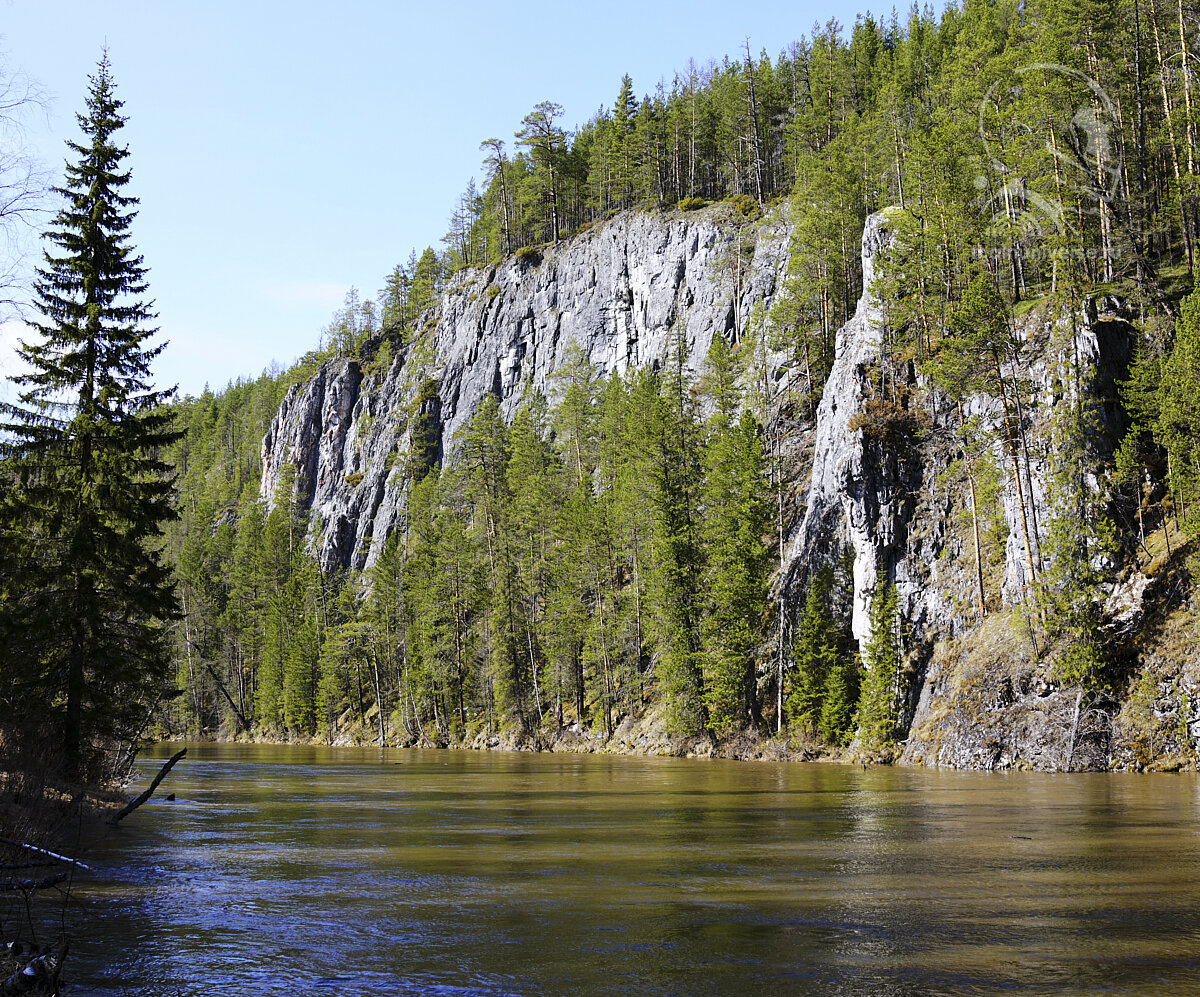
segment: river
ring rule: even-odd
[[[1200,780],[1191,775],[965,773],[843,766],[521,753],[193,745],[150,803],[89,844],[86,859],[98,869],[77,881],[69,914],[73,937],[66,993],[103,995],[360,994],[512,995],[821,994],[842,995],[1200,993]],[[137,782],[145,784],[161,762],[140,761]]]

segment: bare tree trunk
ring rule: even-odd
[[[753,169],[757,199],[760,206],[763,204],[762,155],[758,121],[758,116],[753,63],[750,56],[749,43],[748,37],[745,42],[746,56],[746,67],[749,85],[749,106],[754,158]]]
[[[1035,583],[1037,575],[1034,565],[1033,550],[1028,521],[1020,464],[1012,419],[998,356],[994,360],[1002,404],[1005,428],[1005,441],[1008,452],[1018,499],[1019,516],[1025,548],[1026,562],[1029,579],[1026,587]]]
[[[982,568],[981,547],[978,517],[977,500],[973,469],[969,461],[965,464],[968,480],[972,525],[977,597],[980,618],[981,620],[987,616]],[[960,405],[960,421],[962,416]]]
[[[1192,234],[1190,221],[1182,188],[1180,163],[1172,113],[1172,106],[1166,84],[1165,66],[1158,23],[1157,13],[1152,7],[1150,17],[1155,43],[1156,54],[1159,65],[1159,75],[1160,91],[1167,125],[1168,145],[1176,187],[1180,200],[1180,213],[1182,230],[1189,269],[1194,265],[1194,249],[1192,243]]]

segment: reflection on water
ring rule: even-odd
[[[168,778],[177,800],[153,802],[92,845],[88,861],[106,870],[82,886],[73,914],[82,921],[68,966],[75,994],[127,995],[334,994],[544,995],[549,994],[1148,994],[1200,992],[1200,844],[1197,837],[1200,781],[1191,776],[977,774],[597,756],[197,745]]]

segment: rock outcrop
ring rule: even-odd
[[[923,378],[916,363],[889,364],[890,388],[881,377],[887,313],[871,287],[877,259],[892,239],[886,211],[866,220],[861,263],[866,290],[854,316],[836,335],[836,357],[807,440],[788,440],[792,451],[812,449],[811,473],[794,485],[795,515],[785,525],[786,547],[777,580],[787,604],[799,605],[812,570],[839,550],[853,554],[854,633],[861,643],[869,637],[868,607],[881,579],[895,582],[908,661],[907,761],[973,767],[1103,765],[1107,756],[1096,737],[1082,747],[1080,730],[1102,729],[1104,707],[1044,682],[1037,663],[995,619],[979,627],[967,541],[956,518],[967,503],[964,487],[944,474],[963,448],[958,432],[963,416],[973,417],[1002,474],[1000,502],[1009,533],[990,597],[1009,606],[1024,599],[1029,586],[1027,562],[1045,563],[1039,540],[1052,513],[1047,503],[1055,463],[1048,428],[1064,401],[1085,394],[1096,425],[1088,436],[1099,463],[1122,430],[1115,386],[1127,363],[1132,331],[1114,300],[1090,300],[1067,324],[1035,310],[1020,322],[1005,376],[1022,383],[1021,489],[1035,550],[1026,554],[1019,494],[1002,444],[1006,419],[999,400],[982,393],[954,404]],[[715,335],[735,336],[756,309],[769,309],[786,269],[789,230],[780,216],[749,224],[720,206],[697,213],[627,213],[538,256],[456,274],[415,341],[365,363],[345,358],[328,363],[308,383],[290,389],[263,443],[263,497],[270,500],[290,463],[315,515],[315,546],[325,569],[367,569],[404,515],[402,474],[410,461],[443,458],[483,398],[494,394],[510,419],[528,388],[556,395],[555,375],[574,350],[606,373],[661,363],[678,337],[685,341],[692,370],[699,368]],[[986,662],[969,645],[983,633],[988,642]],[[1073,377],[1061,376],[1068,356]]]
[[[866,290],[852,319],[837,332],[835,359],[821,398],[816,419],[811,479],[804,497],[804,514],[789,538],[784,561],[791,587],[799,586],[816,561],[827,558],[831,549],[846,549],[853,555],[854,601],[853,632],[861,642],[867,636],[869,603],[880,576],[895,582],[903,620],[915,637],[955,637],[964,625],[960,582],[941,578],[946,547],[959,542],[947,534],[956,498],[937,478],[962,446],[952,435],[960,420],[956,407],[911,369],[904,401],[889,412],[890,425],[882,425],[868,404],[880,396],[880,355],[886,321],[885,310],[872,289],[876,258],[890,243],[887,211],[868,217],[863,236],[862,266]],[[1106,457],[1122,429],[1116,403],[1116,380],[1127,364],[1132,330],[1119,315],[1116,302],[1088,300],[1074,330],[1063,329],[1035,315],[1016,328],[1021,349],[1011,372],[1026,385],[1026,406],[1019,415],[1027,437],[1044,437],[1051,412],[1065,398],[1059,370],[1065,350],[1080,373],[1078,389],[1089,398],[1102,432],[1093,434],[1094,457]],[[1008,478],[1001,496],[1009,529],[1005,557],[1003,595],[1009,603],[1022,598],[1029,583],[1015,482]],[[1038,525],[1048,522],[1047,479],[1054,467],[1044,444],[1022,453],[1022,479],[1036,549]],[[978,418],[978,436],[992,438],[993,459],[1002,467],[1007,458],[999,441],[1004,432],[1001,401],[984,394],[965,399],[962,416]],[[874,422],[874,434],[862,426]]]
[[[817,562],[828,558],[832,550],[845,549],[852,553],[854,590],[852,630],[861,644],[869,635],[868,606],[880,575],[895,581],[903,618],[920,634],[941,630],[952,631],[961,624],[938,583],[936,566],[945,532],[945,511],[925,518],[923,536],[914,531],[918,503],[931,497],[924,494],[927,461],[918,438],[901,433],[873,441],[856,423],[867,415],[867,403],[878,394],[880,352],[886,318],[873,289],[876,259],[891,241],[886,212],[868,217],[863,236],[862,264],[865,290],[854,316],[836,334],[835,359],[821,398],[816,419],[812,474],[804,501],[805,513],[786,548],[785,563],[790,588],[798,589]]]
[[[910,732],[905,758],[915,763],[984,768],[1019,766],[1044,769],[1105,766],[1114,701],[1084,700],[1077,689],[1057,689],[1006,614],[982,629],[972,597],[964,530],[955,526],[955,512],[967,506],[963,487],[942,480],[964,445],[955,433],[964,417],[975,417],[976,438],[989,441],[996,467],[1008,468],[1002,402],[983,393],[963,400],[962,413],[911,367],[906,376],[901,401],[882,406],[881,354],[886,324],[886,310],[871,289],[878,254],[891,243],[886,211],[867,219],[863,240],[864,293],[854,317],[837,333],[836,356],[816,414],[811,477],[785,551],[782,577],[795,606],[811,571],[841,550],[853,557],[853,632],[862,647],[869,637],[869,603],[881,582],[892,581],[896,588],[909,675],[904,721]],[[1016,480],[1004,473],[1000,499],[1007,530],[998,596],[1009,607],[1024,600],[1029,591],[1028,562],[1045,567],[1050,557],[1041,545],[1053,513],[1047,501],[1056,459],[1050,425],[1063,406],[1082,396],[1091,421],[1087,435],[1092,466],[1103,466],[1123,431],[1116,386],[1126,367],[1134,332],[1114,300],[1096,298],[1069,320],[1050,320],[1037,311],[1018,324],[1008,376],[1022,384],[1023,408],[1012,415],[1021,428],[1020,479],[1033,551],[1027,558]],[[1094,475],[1087,485],[1100,489]]]
[[[691,369],[698,370],[716,333],[729,337],[742,330],[755,307],[768,307],[787,266],[789,229],[779,216],[752,224],[734,216],[726,204],[696,212],[628,212],[533,258],[514,257],[497,267],[465,269],[451,279],[439,305],[424,320],[428,335],[397,353],[387,369],[343,359],[326,364],[310,382],[290,389],[263,443],[262,497],[272,501],[286,463],[298,467],[300,492],[307,496],[318,523],[317,550],[324,567],[361,569],[375,563],[381,539],[399,522],[403,500],[388,481],[411,455],[418,395],[440,451],[450,446],[486,394],[497,395],[504,416],[512,417],[527,386],[554,397],[554,375],[573,346],[607,374],[662,362],[676,337],[686,340]]]

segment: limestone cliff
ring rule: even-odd
[[[402,497],[388,480],[412,451],[413,403],[420,395],[438,454],[450,446],[485,394],[496,394],[506,417],[513,415],[526,386],[552,394],[551,378],[573,344],[606,373],[661,362],[674,336],[685,335],[692,367],[700,368],[715,333],[730,336],[744,325],[755,307],[769,305],[787,266],[787,225],[776,216],[748,224],[721,205],[695,213],[628,212],[536,257],[514,257],[496,267],[466,269],[452,278],[438,306],[424,319],[425,335],[398,353],[386,369],[349,360],[331,361],[309,383],[291,388],[263,442],[262,496],[271,501],[283,466],[292,462],[299,470],[299,485],[319,523],[318,550],[323,566],[361,569],[375,562],[381,540],[400,520]]]
[[[1018,343],[1005,375],[1022,384],[1020,488],[1025,498],[1026,524],[1012,473],[1002,473],[1000,501],[1008,536],[990,585],[994,613],[980,626],[965,533],[957,519],[967,503],[963,488],[944,475],[963,447],[958,431],[964,417],[978,417],[977,431],[1003,469],[1001,403],[983,394],[954,405],[908,363],[892,377],[890,397],[879,374],[887,311],[871,289],[876,260],[891,239],[886,211],[867,219],[861,261],[866,290],[853,317],[836,335],[836,357],[812,425],[791,432],[788,449],[813,455],[791,491],[796,500],[785,516],[785,550],[776,583],[791,608],[801,603],[807,579],[819,561],[842,549],[853,555],[854,634],[867,638],[867,608],[881,578],[896,582],[906,656],[905,757],[909,762],[963,766],[1104,767],[1120,752],[1116,703],[1085,702],[1077,690],[1057,689],[1009,622],[1008,608],[1025,598],[1029,560],[1043,561],[1037,541],[1049,517],[1046,498],[1055,463],[1046,429],[1063,398],[1082,391],[1097,422],[1089,439],[1099,468],[1121,430],[1115,385],[1126,365],[1134,334],[1115,301],[1089,300],[1069,322],[1035,309],[1017,324]],[[527,386],[553,395],[553,376],[573,343],[606,373],[659,363],[682,331],[694,369],[702,363],[714,335],[734,336],[756,308],[769,309],[786,269],[789,230],[780,216],[749,224],[721,206],[698,213],[626,213],[540,255],[456,274],[414,343],[368,361],[337,359],[288,393],[263,443],[263,498],[273,497],[284,464],[293,463],[316,518],[315,546],[325,568],[368,568],[404,513],[399,471],[412,459],[442,457],[485,395],[497,395],[504,415],[511,418]],[[1060,361],[1069,354],[1077,376],[1064,385]],[[875,402],[889,403],[881,431]],[[772,372],[786,385],[788,370]]]
[[[1008,373],[1022,384],[1023,409],[1013,416],[1022,429],[1021,480],[1028,522],[1022,529],[1016,480],[1006,473],[1000,496],[1007,537],[993,597],[995,614],[982,627],[973,599],[966,531],[954,521],[968,501],[963,486],[942,480],[964,445],[955,432],[964,417],[977,417],[975,435],[988,440],[996,466],[1005,467],[1001,401],[985,394],[965,399],[961,411],[910,367],[903,407],[891,413],[896,428],[874,437],[859,426],[880,392],[880,356],[886,323],[885,309],[871,289],[876,257],[890,242],[886,212],[868,218],[863,239],[864,294],[854,317],[837,333],[836,358],[822,396],[814,430],[812,470],[805,493],[803,518],[792,524],[782,571],[793,605],[797,602],[809,571],[834,550],[845,550],[853,557],[853,633],[861,643],[869,637],[869,602],[882,579],[895,582],[907,661],[905,726],[910,730],[904,756],[909,762],[967,767],[1104,768],[1122,748],[1113,730],[1119,702],[1056,687],[1047,664],[1032,653],[1011,612],[1028,594],[1028,562],[1049,563],[1039,544],[1051,515],[1047,500],[1056,464],[1049,429],[1054,413],[1073,392],[1081,392],[1092,420],[1088,440],[1095,469],[1106,463],[1123,429],[1115,384],[1126,368],[1135,333],[1115,300],[1089,300],[1069,321],[1034,310],[1016,325],[1017,344]],[[1109,597],[1115,614],[1135,612],[1121,600],[1123,589],[1135,589],[1138,608],[1148,580],[1136,572],[1124,585],[1113,563]],[[1183,674],[1183,700],[1195,699],[1194,678]],[[1073,384],[1062,376],[1068,358],[1077,374]],[[1033,555],[1025,556],[1024,531],[1029,530]],[[1102,483],[1092,474],[1088,485],[1099,492]]]

